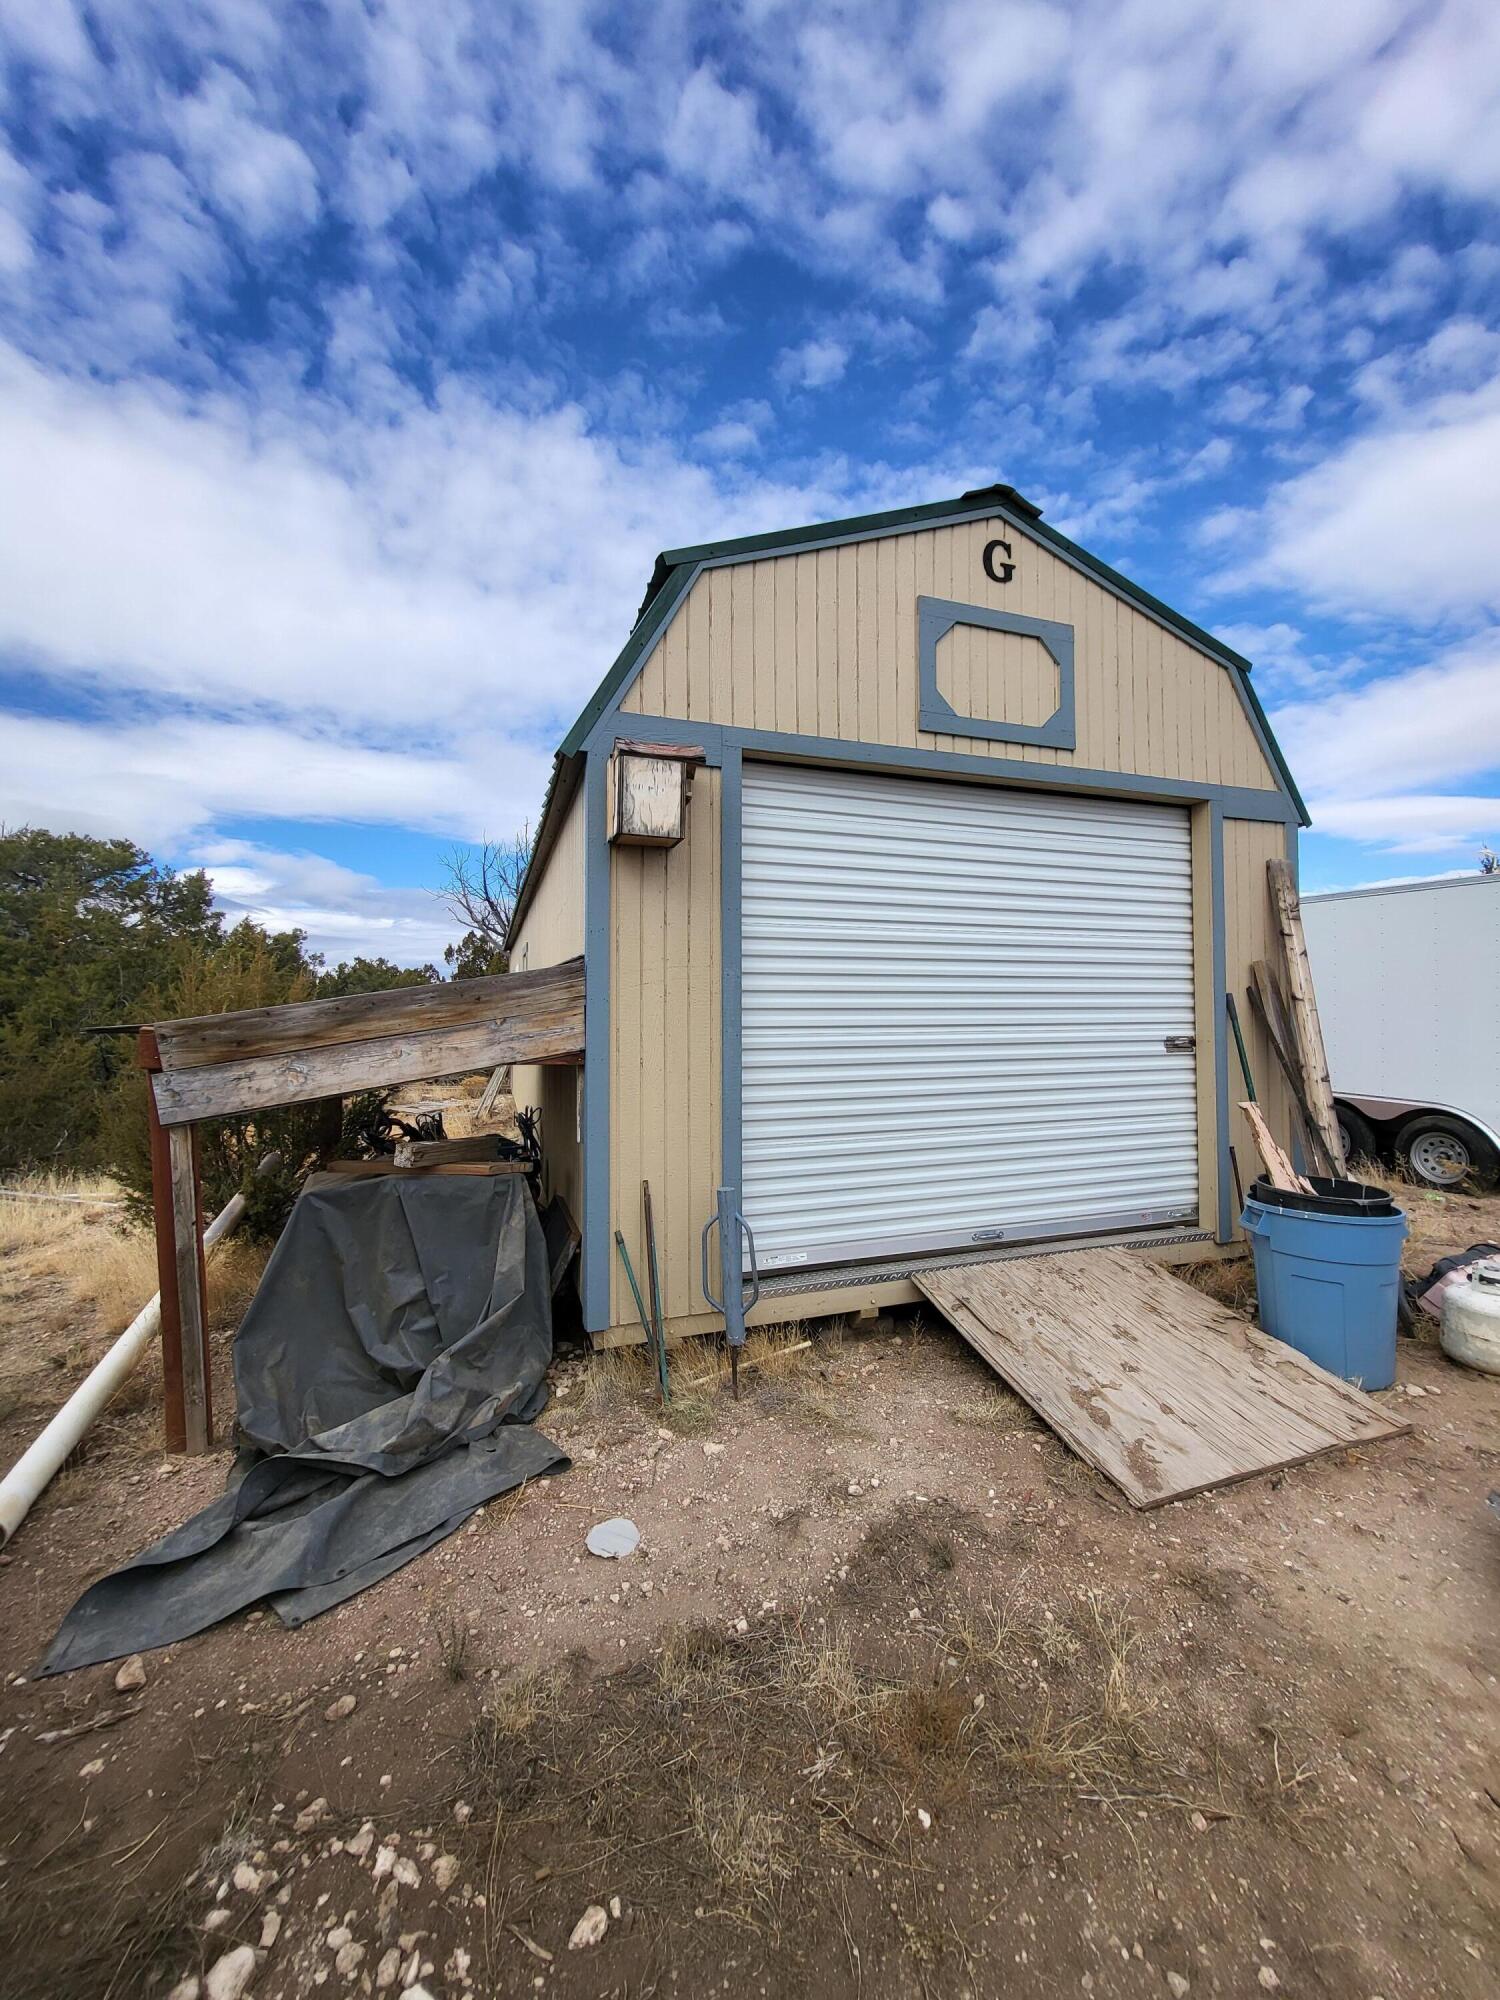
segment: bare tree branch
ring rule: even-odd
[[[533,848],[533,838],[529,823],[507,842],[484,841],[477,846],[455,846],[445,858],[446,885],[440,893],[457,921],[484,940],[495,952],[502,950]]]

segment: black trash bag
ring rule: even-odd
[[[529,1425],[545,1406],[552,1347],[548,1261],[540,1223],[523,1176],[322,1177],[299,1197],[235,1341],[234,1359],[241,1447],[226,1494],[126,1565],[92,1585],[68,1612],[38,1673],[54,1674],[182,1639],[266,1598],[286,1625],[300,1624],[398,1568],[458,1528],[483,1502],[529,1479],[567,1467],[566,1456]]]
[[[1462,1252],[1438,1260],[1425,1276],[1408,1282],[1407,1289],[1413,1306],[1434,1318],[1441,1320],[1443,1297],[1451,1285],[1462,1280],[1474,1265],[1487,1259],[1500,1258],[1500,1245],[1485,1243],[1471,1246]]]

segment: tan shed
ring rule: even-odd
[[[1166,1258],[1201,1257],[1233,1242],[1237,1218],[1228,1148],[1250,1161],[1224,1001],[1273,946],[1264,864],[1294,850],[1305,812],[1250,686],[1248,662],[1059,534],[1012,488],[994,485],[943,503],[664,553],[627,646],[562,746],[510,937],[516,970],[585,955],[586,1053],[583,1068],[518,1070],[517,1102],[540,1105],[546,1177],[580,1223],[583,1319],[600,1344],[641,1337],[614,1233],[641,1269],[641,1182],[653,1189],[668,1332],[683,1335],[723,1324],[703,1293],[702,1237],[722,1204],[755,1323],[915,1300],[914,1271],[1083,1241],[1132,1245]],[[1289,1112],[1264,1041],[1245,1024],[1272,1130],[1287,1140]]]

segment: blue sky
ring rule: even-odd
[[[324,951],[434,957],[450,929],[432,893],[451,842],[510,834],[536,811],[553,745],[619,648],[658,548],[1014,482],[1059,526],[1245,651],[1316,818],[1303,866],[1314,888],[1471,867],[1500,825],[1500,9],[1483,2],[1121,0],[612,6],[421,0],[0,0],[0,817],[132,836],[174,862],[209,865],[226,906],[305,926]]]

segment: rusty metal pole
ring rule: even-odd
[[[187,1444],[182,1372],[182,1339],[171,1165],[167,1132],[159,1120],[152,1077],[162,1069],[154,1032],[143,1028],[138,1035],[137,1063],[146,1074],[153,1208],[157,1256],[164,1385],[165,1442],[169,1451],[185,1452]]]

